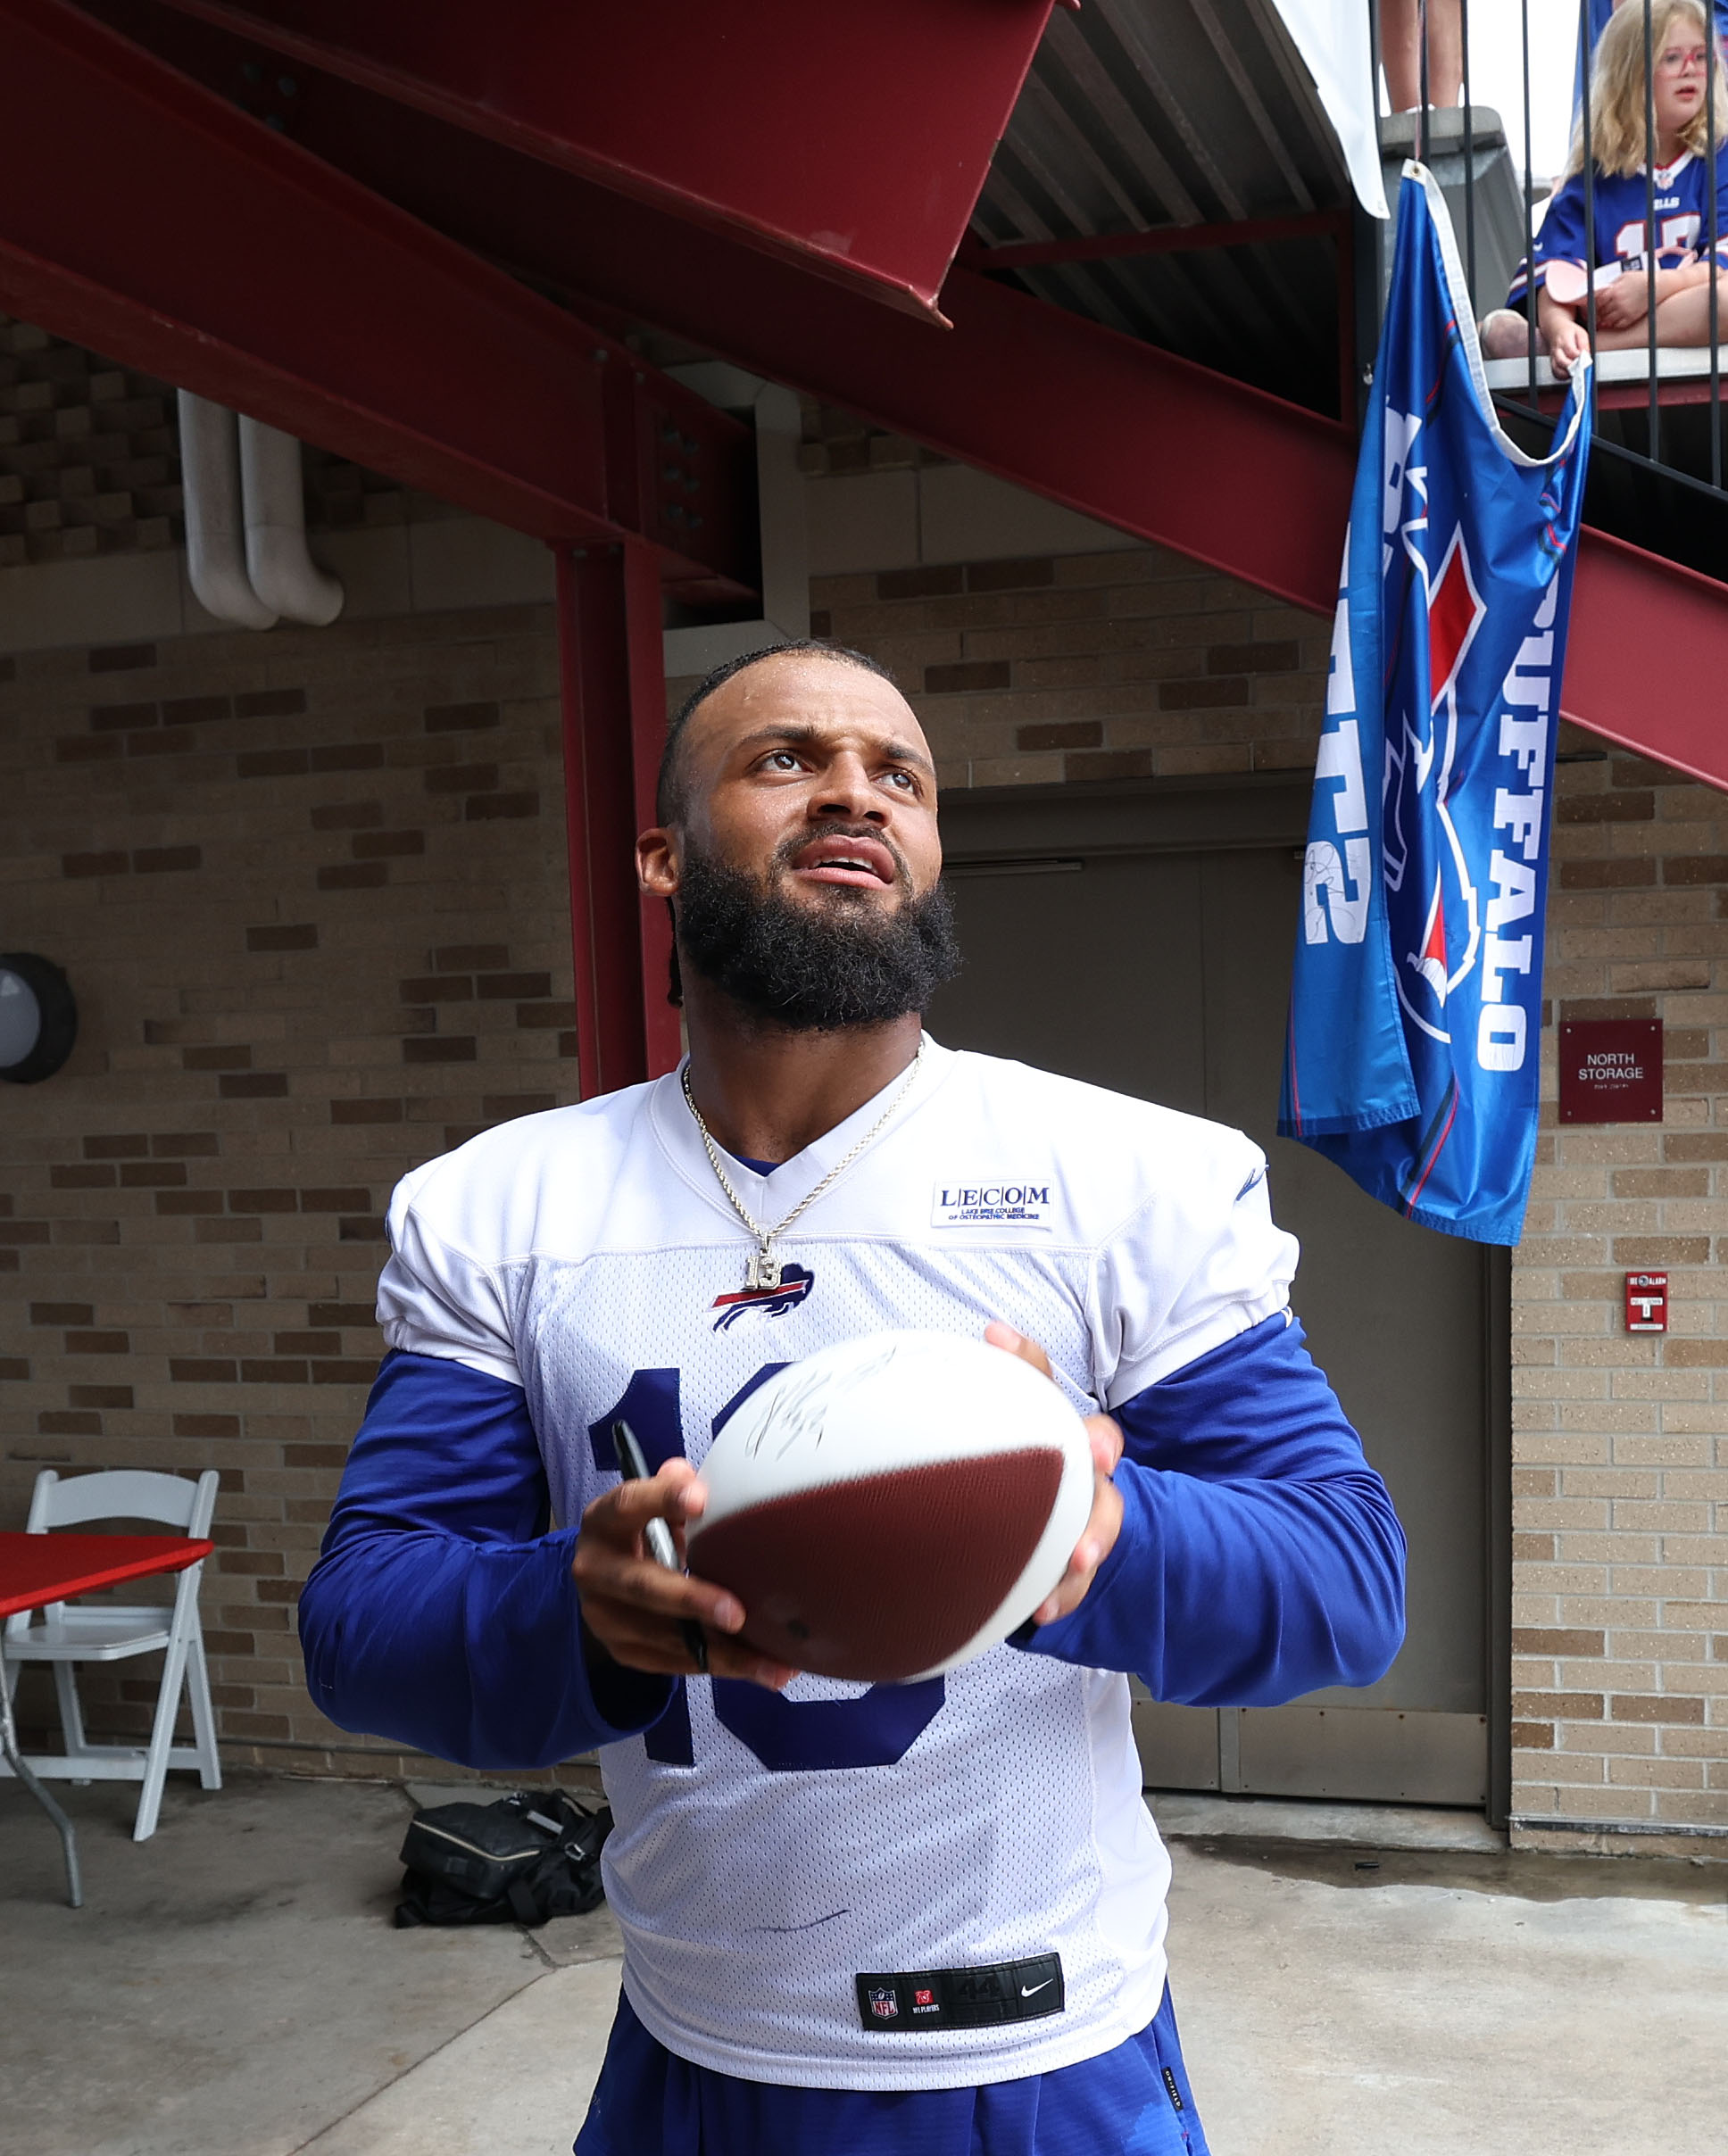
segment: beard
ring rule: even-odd
[[[777,877],[810,839],[805,832],[785,842],[763,878],[688,850],[682,866],[676,914],[677,953],[693,970],[765,1024],[792,1032],[823,1032],[881,1024],[926,1008],[937,988],[958,974],[961,963],[949,895],[940,882],[920,898],[911,897],[904,863],[898,864],[901,902],[893,913],[881,913],[865,893],[829,885],[818,904],[798,903],[777,888]]]

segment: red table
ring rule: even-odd
[[[170,1535],[140,1536],[56,1531],[50,1533],[0,1532],[0,1620],[136,1579],[181,1571],[212,1554],[212,1541]],[[49,1814],[62,1837],[71,1905],[81,1906],[82,1895],[74,1831],[71,1822],[22,1759],[17,1746],[9,1683],[0,1672],[0,1748],[13,1773]]]

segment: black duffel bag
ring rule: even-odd
[[[602,1901],[600,1853],[613,1823],[609,1808],[590,1811],[561,1790],[523,1790],[489,1804],[456,1802],[418,1811],[408,1828],[400,1856],[406,1869],[395,1919],[397,1927],[512,1922],[533,1928],[553,1917],[586,1912]]]

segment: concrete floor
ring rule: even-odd
[[[242,1779],[212,1797],[175,1776],[153,1842],[128,1839],[131,1792],[110,1787],[64,1792],[80,1827],[88,1901],[79,1913],[63,1906],[57,1842],[21,1791],[0,1786],[0,2119],[9,2156],[561,2156],[579,2125],[617,1996],[619,1942],[605,1911],[522,1934],[512,1928],[396,1933],[388,1922],[411,1793],[399,1786]],[[1174,1847],[1172,1977],[1197,2096],[1218,2156],[1718,2156],[1728,2101],[1728,1864],[1508,1855],[1481,1823],[1452,1814],[1167,1798],[1156,1801]]]

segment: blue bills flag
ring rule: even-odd
[[[1544,460],[1525,455],[1496,423],[1449,216],[1433,176],[1411,162],[1400,193],[1393,276],[1352,501],[1306,857],[1279,1129],[1333,1159],[1373,1196],[1432,1229],[1510,1245],[1520,1232],[1535,1147],[1549,806],[1570,590],[1590,433],[1581,368]]]

